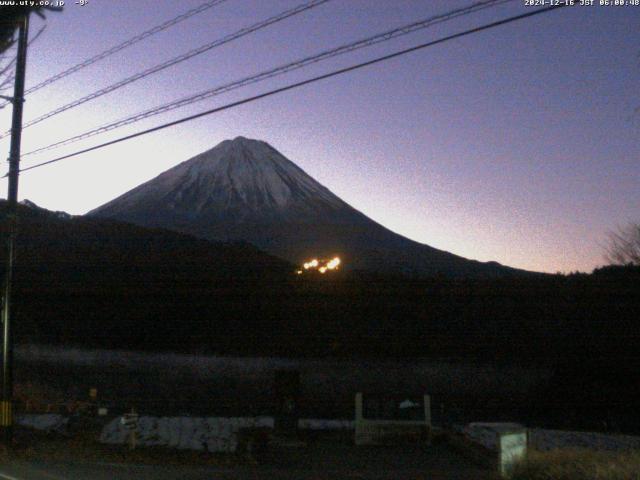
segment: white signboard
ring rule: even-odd
[[[499,463],[500,473],[503,475],[507,474],[512,467],[514,463],[520,460],[526,455],[527,443],[527,435],[526,431],[502,433],[499,438]]]

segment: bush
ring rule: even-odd
[[[547,452],[530,452],[525,460],[515,465],[513,470],[509,476],[510,480],[640,480],[640,451],[624,452],[607,452],[582,449],[560,449]]]

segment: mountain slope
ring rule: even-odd
[[[175,350],[206,347],[214,351],[226,349],[240,351],[258,350],[250,333],[266,335],[274,328],[268,321],[281,315],[281,298],[286,298],[292,276],[293,266],[248,244],[217,243],[162,229],[150,229],[108,219],[66,216],[40,208],[28,201],[18,206],[19,228],[16,244],[13,296],[16,342],[55,343],[88,347],[163,350]],[[0,199],[0,240],[7,238],[6,202]],[[4,276],[5,252],[0,250],[0,278]]]
[[[166,228],[214,240],[241,240],[249,242],[268,252],[298,264],[312,257],[341,256],[347,268],[428,275],[441,274],[453,276],[489,276],[525,273],[493,262],[485,263],[473,261],[412,241],[385,228],[344,202],[265,142],[239,137],[224,141],[212,149],[184,162],[91,212],[89,216],[112,218],[145,226]]]

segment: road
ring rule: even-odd
[[[155,480],[172,480],[176,479],[193,480],[227,479],[238,478],[252,478],[235,476],[233,472],[218,471],[205,468],[194,468],[155,466],[89,463],[53,463],[49,462],[45,463],[37,461],[23,462],[14,462],[0,467],[0,480],[122,480],[126,479]]]
[[[104,463],[22,461],[10,462],[0,466],[0,480],[222,480],[393,480],[478,480],[494,478],[486,471],[472,464],[442,446],[434,446],[423,449],[354,448],[337,445],[324,445],[304,449],[272,452],[263,464],[254,466],[220,467],[166,466]]]

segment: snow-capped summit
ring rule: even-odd
[[[266,251],[299,264],[310,258],[340,256],[347,267],[432,274],[439,272],[456,275],[495,274],[508,273],[512,270],[494,263],[484,264],[468,260],[412,241],[388,230],[347,204],[307,174],[266,142],[238,137],[232,140],[225,140],[213,148],[178,165],[93,211],[89,215],[112,218],[145,226],[167,228],[214,240],[240,240],[252,243]]]
[[[123,218],[140,223],[159,216],[158,209],[163,210],[162,217],[186,218],[190,221],[204,220],[209,221],[241,222],[274,220],[303,223],[316,221],[318,215],[326,218],[350,207],[267,143],[242,137],[231,140],[225,140],[213,148],[182,163],[92,212],[96,215]]]

